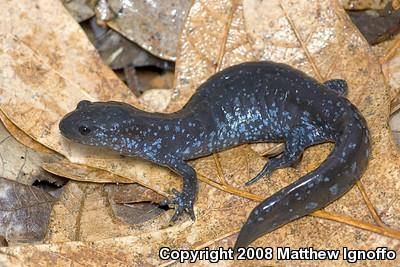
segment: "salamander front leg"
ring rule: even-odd
[[[176,221],[182,213],[186,210],[189,214],[192,220],[195,220],[195,215],[193,207],[197,194],[197,179],[196,175],[195,170],[184,161],[175,161],[170,165],[167,166],[183,177],[183,185],[181,193],[175,189],[172,189],[172,191],[175,196],[170,199],[164,200],[160,205],[176,205],[176,209],[175,213],[171,219],[172,222]]]
[[[305,148],[314,142],[308,138],[306,133],[306,129],[300,126],[297,126],[291,130],[285,141],[285,149],[282,155],[270,159],[264,166],[260,173],[253,178],[248,181],[245,185],[250,185],[279,168],[283,168],[292,166],[296,166],[299,162],[303,153]]]

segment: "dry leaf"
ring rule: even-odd
[[[348,14],[354,23],[363,35],[368,41],[372,45],[382,42],[391,38],[400,32],[400,10],[395,10],[392,6],[390,2],[385,8],[374,11],[366,10],[368,11],[348,11]]]
[[[39,56],[41,60],[71,84],[71,87],[77,87],[82,91],[81,98],[89,99],[89,96],[96,99],[107,100],[111,98],[131,103],[135,103],[135,98],[133,94],[128,91],[122,81],[106,66],[102,62],[96,51],[89,41],[80,27],[71,17],[59,1],[37,0],[39,1],[23,1],[11,0],[11,1],[0,1],[0,17],[3,19],[0,23],[0,34],[8,33],[13,35],[25,45],[29,47],[33,55]],[[26,65],[22,70],[28,83],[30,78],[33,80],[39,77],[31,76],[40,73],[40,69],[30,69],[30,65]],[[58,82],[63,82],[56,79],[51,81],[56,87]],[[38,80],[37,85],[42,81]]]
[[[71,181],[64,188],[63,193],[55,204],[53,208],[47,234],[45,241],[47,243],[55,243],[71,241],[94,241],[106,238],[112,238],[124,236],[137,235],[144,232],[151,232],[167,226],[172,212],[165,212],[160,217],[161,210],[153,211],[152,217],[148,217],[144,224],[132,225],[124,221],[130,214],[121,217],[119,213],[121,209],[116,208],[106,189],[100,184],[95,184],[83,183]]]
[[[59,159],[56,155],[45,153],[37,152],[21,144],[14,139],[0,122],[0,155],[1,177],[16,181],[23,184],[29,185],[33,184],[37,180],[42,180],[55,181],[53,177],[44,172],[41,168],[41,165],[45,162],[49,162]]]
[[[80,22],[86,20],[95,15],[94,8],[97,0],[62,0],[62,1],[64,5],[77,22]]]
[[[95,35],[94,43],[103,61],[113,69],[121,69],[129,65],[137,67],[148,66],[155,66],[164,69],[173,69],[173,63],[169,61],[163,60],[151,54],[136,44],[127,39],[117,32],[113,30],[106,30],[97,25],[94,19],[92,19],[90,24]],[[100,32],[100,34],[96,34],[96,32]]]
[[[3,124],[15,139],[19,142],[27,147],[28,147],[35,151],[49,154],[54,152],[41,144],[37,142],[27,135],[22,131],[15,126],[3,113],[4,112],[0,112],[0,118],[3,123]]]
[[[372,132],[373,152],[370,166],[362,180],[371,199],[386,225],[399,228],[399,204],[397,195],[399,156],[394,147],[388,130],[385,126],[389,115],[388,102],[389,97],[378,64],[366,44],[340,7],[328,1],[311,2],[307,0],[284,2],[268,1],[253,3],[246,0],[246,20],[247,30],[244,26],[243,9],[239,3],[227,1],[198,1],[194,2],[183,32],[177,66],[177,97],[170,103],[169,110],[175,110],[182,106],[199,84],[216,71],[244,60],[272,59],[289,63],[309,73],[320,80],[341,77],[347,79],[350,85],[350,99],[360,108],[367,119]],[[256,203],[245,200],[243,195],[254,200],[271,194],[316,167],[329,152],[329,144],[306,150],[303,161],[298,170],[288,169],[277,171],[269,178],[246,190],[256,193],[257,197],[239,190],[244,188],[243,183],[260,169],[265,161],[246,146],[235,148],[219,154],[221,169],[214,164],[214,157],[208,157],[193,162],[201,180],[208,183],[200,183],[198,199],[195,208],[197,218],[195,222],[184,220],[170,227],[165,226],[169,220],[165,217],[152,225],[159,228],[129,229],[123,224],[112,219],[98,185],[85,185],[88,198],[80,197],[79,208],[84,212],[76,211],[69,222],[78,222],[66,230],[62,221],[58,219],[59,232],[65,232],[67,236],[48,240],[97,240],[92,242],[76,242],[0,249],[2,262],[20,259],[37,264],[50,264],[57,255],[56,264],[72,264],[93,265],[107,262],[112,265],[136,265],[165,263],[158,258],[159,248],[163,246],[178,248],[202,248],[235,233],[241,226],[250,210]],[[73,161],[96,165],[125,177],[135,179],[153,190],[164,193],[177,184],[173,176],[164,169],[144,164],[137,165],[135,160],[107,158],[103,161],[93,158],[83,160],[86,152],[77,155],[72,145],[61,144],[56,126],[61,113],[66,111],[82,93],[46,65],[15,38],[5,37],[0,42],[1,69],[6,73],[4,82],[0,81],[0,98],[7,100],[0,108],[22,129],[41,142],[68,156]],[[397,250],[399,245],[397,240],[325,220],[306,217],[283,227],[259,240],[252,245],[304,247],[333,248],[346,246],[368,249],[383,245]],[[42,92],[40,87],[31,84],[27,87],[13,69],[24,62],[28,62],[38,70],[42,70],[41,75],[47,98],[56,99],[66,95],[63,108],[42,110],[40,120],[32,127],[28,118],[23,116],[25,111],[43,101],[42,97],[31,100],[33,93]],[[338,201],[329,206],[327,210],[341,212],[359,220],[352,224],[361,228],[373,220],[363,202],[360,194],[355,188]],[[11,93],[13,88],[20,88],[22,97],[15,99]],[[233,245],[232,238],[215,244]],[[100,240],[99,238],[120,236],[124,234],[132,236]],[[50,83],[54,80],[62,81],[68,85]],[[10,105],[25,108],[16,112]],[[65,87],[72,88],[73,92],[66,93]],[[299,264],[298,260],[284,263]],[[267,9],[261,5],[273,5]],[[16,51],[18,56],[10,57]],[[383,229],[377,226],[371,230]],[[236,263],[223,262],[227,265]]]
[[[106,189],[110,195],[110,199],[117,204],[135,203],[146,202],[151,202],[158,203],[162,201],[165,197],[160,195],[152,190],[144,187],[137,184],[131,184],[127,185],[109,185]]]
[[[42,164],[42,168],[49,172],[58,176],[65,177],[74,180],[84,182],[109,183],[132,183],[132,180],[121,176],[119,176],[103,170],[94,168],[84,165],[77,164],[71,163],[63,160],[51,163],[46,163]]]
[[[143,93],[139,99],[140,103],[142,103],[144,107],[145,106],[148,111],[153,112],[164,112],[165,110],[168,106],[170,102],[172,95],[172,90],[168,89],[151,89],[153,90],[148,90]]]
[[[112,209],[115,216],[124,222],[131,224],[141,224],[154,218],[165,212],[165,210],[159,207],[158,203],[160,203],[165,197],[156,193],[152,190],[141,186],[137,184],[131,184],[129,185],[107,185],[104,190],[108,193],[108,197]]]
[[[8,243],[29,242],[38,241],[44,238],[47,231],[47,225],[52,206],[55,199],[50,195],[38,188],[25,185],[0,177],[0,235],[3,235],[7,239]]]
[[[114,10],[118,10],[119,14],[114,20],[108,21],[108,26],[119,32],[126,37],[139,45],[153,54],[161,58],[174,61],[176,57],[176,51],[179,34],[192,1],[188,0],[175,0],[163,1],[159,0],[145,1],[144,0],[134,1],[109,1]]]
[[[242,10],[234,1],[223,0],[218,2],[196,1],[195,0],[191,9],[181,34],[180,41],[179,53],[176,64],[175,87],[175,96],[169,107],[168,111],[175,111],[180,109],[188,100],[200,84],[217,71],[231,65],[245,61],[256,60],[247,38],[243,23]]]
[[[339,1],[343,7],[344,8],[350,10],[355,10],[374,9],[381,9],[385,7],[388,3],[392,1],[393,0],[339,0]]]

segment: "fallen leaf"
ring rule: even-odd
[[[121,69],[129,65],[137,67],[150,66],[155,66],[164,69],[173,69],[173,62],[169,61],[163,60],[151,54],[136,44],[126,38],[119,33],[111,29],[105,30],[100,35],[96,35],[96,27],[101,28],[96,24],[93,18],[90,23],[95,34],[94,44],[103,61],[113,69]]]
[[[392,3],[394,9],[397,10],[400,8],[400,0],[393,0]]]
[[[111,207],[115,216],[123,221],[123,222],[131,224],[141,224],[154,218],[165,212],[157,203],[159,203],[166,198],[152,190],[141,186],[137,184],[121,185],[116,185],[110,184],[105,186],[105,190],[107,194]]]
[[[25,146],[30,148],[34,151],[51,154],[49,153],[54,153],[54,151],[50,150],[27,135],[12,123],[3,113],[4,112],[0,112],[0,118],[3,123],[3,124],[15,139],[19,142]]]
[[[43,239],[46,233],[48,221],[54,199],[52,196],[41,190],[32,186],[24,185],[4,178],[0,178],[0,235],[3,235],[9,243],[31,242]]]
[[[144,187],[137,184],[131,184],[127,185],[109,185],[106,189],[110,195],[110,199],[117,204],[135,203],[146,202],[151,202],[158,203],[162,201],[165,197],[160,195],[152,190]]]
[[[180,37],[180,45],[178,48],[178,56],[175,69],[175,88],[174,97],[171,102],[168,109],[169,112],[179,110],[189,99],[200,84],[217,71],[231,65],[246,61],[257,60],[252,51],[244,25],[241,7],[234,1],[229,1],[225,0],[218,3],[214,1],[208,3],[204,1],[194,1],[193,5],[186,21]],[[207,8],[210,5],[211,9]]]
[[[368,11],[348,11],[348,13],[353,22],[361,32],[371,45],[376,44],[391,38],[399,32],[400,32],[400,10],[395,10],[389,2],[385,8],[374,11],[366,10]]]
[[[137,235],[144,232],[149,232],[156,231],[167,226],[172,212],[163,212],[160,216],[160,211],[147,219],[151,219],[142,224],[130,224],[124,221],[125,217],[121,216],[117,213],[121,210],[113,208],[113,202],[103,184],[94,184],[71,181],[66,185],[60,198],[55,204],[53,208],[47,234],[44,243],[57,243],[71,241],[94,241],[109,238],[114,238],[124,236]]]
[[[227,66],[246,60],[270,59],[287,62],[321,80],[342,77],[348,80],[350,87],[349,97],[361,110],[367,119],[371,129],[373,150],[370,166],[362,179],[368,194],[385,224],[399,228],[399,204],[397,195],[399,157],[386,126],[389,113],[388,102],[389,98],[377,60],[341,8],[329,1],[311,2],[306,0],[285,2],[267,1],[254,3],[245,1],[246,21],[243,20],[243,8],[239,3],[227,1],[198,1],[194,2],[183,31],[180,51],[177,62],[177,95],[168,108],[172,110],[180,108],[194,91],[196,87],[210,75]],[[91,192],[79,193],[79,208],[85,212],[76,211],[67,223],[78,222],[66,230],[63,220],[57,220],[60,232],[66,231],[67,237],[50,239],[66,243],[0,249],[3,261],[20,259],[37,264],[73,264],[92,265],[104,263],[123,265],[166,264],[158,257],[159,247],[166,246],[176,248],[201,248],[215,244],[233,245],[233,238],[226,238],[238,231],[255,203],[245,199],[260,200],[285,186],[316,167],[329,152],[329,144],[308,149],[299,168],[276,171],[272,176],[243,191],[243,183],[260,169],[266,161],[246,146],[241,146],[219,154],[220,170],[213,156],[193,161],[201,181],[195,209],[197,219],[194,223],[187,218],[167,228],[168,219],[172,212],[168,211],[165,217],[150,225],[158,228],[130,228],[113,220],[106,207],[107,203],[98,185],[83,185]],[[14,123],[35,139],[61,152],[73,161],[96,165],[117,174],[137,181],[158,192],[164,193],[177,185],[176,178],[164,169],[128,159],[117,159],[102,155],[106,160],[102,161],[93,157],[88,159],[85,151],[74,154],[74,146],[61,143],[56,126],[59,118],[81,95],[80,91],[56,74],[52,68],[33,56],[28,47],[15,38],[5,37],[0,42],[1,69],[13,79],[5,77],[5,81],[0,83],[2,104],[1,108]],[[351,215],[353,219],[340,221],[368,231],[309,216],[289,224],[260,239],[252,245],[273,246],[289,246],[297,249],[298,245],[332,249],[345,246],[368,249],[372,247],[383,246],[398,250],[399,242],[394,238],[399,235],[394,229],[373,225],[373,220],[358,191],[354,189],[328,207],[329,213],[340,212],[336,219]],[[11,105],[23,108],[34,107],[42,98],[31,100],[32,95],[42,92],[40,87],[33,84],[26,86],[14,72],[12,66],[20,66],[22,62],[29,62],[38,69],[47,98],[58,99],[60,95],[66,95],[63,108],[40,110],[40,120],[32,126],[32,118],[24,117],[25,109],[13,110]],[[17,99],[12,94],[14,88],[21,88],[22,96]],[[62,80],[67,86],[57,84],[57,89],[47,81]],[[73,93],[65,94],[65,87],[74,88]],[[69,240],[89,240],[94,242],[64,242]],[[289,265],[310,262],[287,261]],[[7,55],[16,51],[19,55],[12,58]],[[110,239],[99,240],[99,238],[114,237]],[[115,238],[125,234],[130,236]],[[236,263],[222,262],[227,265]]]
[[[80,22],[86,20],[95,15],[94,9],[96,1],[97,0],[62,0],[63,4],[67,8],[69,12],[74,18],[77,22]]]
[[[158,0],[146,1],[142,0],[136,1],[126,1],[122,2],[113,0],[109,2],[115,12],[117,10],[120,12],[116,18],[107,22],[108,26],[119,32],[126,37],[158,57],[168,60],[174,61],[176,57],[176,51],[179,34],[188,10],[191,4],[191,0],[174,0],[164,1]]]
[[[1,171],[0,176],[26,185],[32,185],[35,181],[39,179],[41,180],[56,181],[54,177],[51,176],[42,170],[41,165],[45,162],[49,162],[60,159],[57,155],[46,153],[38,152],[21,144],[6,130],[4,126],[0,122],[0,161]]]
[[[95,99],[108,100],[111,98],[131,103],[135,103],[135,98],[133,94],[128,91],[123,83],[101,60],[92,44],[88,41],[86,36],[80,27],[72,18],[65,9],[60,1],[50,1],[46,0],[32,1],[22,1],[11,0],[11,1],[0,1],[0,17],[2,17],[0,24],[0,33],[10,33],[22,43],[30,48],[32,55],[39,56],[41,60],[75,87],[81,89],[81,99],[90,99],[89,96]],[[31,70],[28,64],[25,69],[25,78],[34,80],[39,77],[29,76],[36,74],[41,69]],[[51,81],[56,85],[58,80]]]
[[[143,93],[139,99],[139,102],[144,106],[145,106],[148,111],[153,112],[164,112],[165,110],[168,106],[170,102],[173,93],[171,89],[151,89],[153,90],[148,90]]]
[[[356,10],[375,9],[381,9],[385,7],[388,3],[392,1],[393,0],[339,0],[340,4],[342,5],[344,9],[351,10]]]
[[[115,215],[124,222],[130,224],[142,224],[148,221],[153,219],[161,214],[165,213],[165,210],[161,209],[158,205],[150,202],[142,202],[144,203],[124,204],[119,204],[111,203],[112,209]]]
[[[62,177],[66,177],[73,180],[84,182],[109,183],[132,183],[132,180],[121,176],[116,175],[106,171],[84,165],[71,163],[67,161],[59,161],[51,163],[46,163],[42,164],[42,168],[51,173]]]

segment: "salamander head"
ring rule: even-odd
[[[123,127],[123,122],[128,120],[134,108],[130,105],[118,102],[91,102],[83,99],[77,106],[75,110],[65,115],[59,124],[59,128],[62,135],[68,139],[82,144],[89,145],[113,148],[115,141],[116,143],[115,137],[119,135]]]

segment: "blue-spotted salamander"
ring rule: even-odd
[[[291,221],[324,207],[347,192],[362,175],[368,163],[369,145],[369,135],[365,120],[358,110],[344,96],[347,90],[346,81],[338,79],[320,83],[302,72],[284,64],[265,61],[263,62],[247,62],[227,68],[215,74],[202,84],[184,107],[175,113],[149,113],[122,102],[97,102],[81,101],[75,110],[65,116],[59,125],[62,135],[76,142],[88,145],[110,148],[124,155],[137,156],[167,167],[183,177],[183,188],[181,192],[174,190],[175,196],[165,203],[177,205],[172,221],[176,220],[185,209],[194,220],[193,207],[197,192],[197,180],[195,170],[188,164],[187,160],[198,158],[245,143],[276,141],[285,141],[285,150],[281,155],[270,159],[259,173],[246,184],[250,184],[269,174],[276,169],[292,166],[298,162],[305,148],[312,145],[327,142],[335,143],[334,149],[320,166],[295,182],[277,192],[258,205],[251,213],[247,221],[240,231],[235,247],[244,247],[259,237]]]

